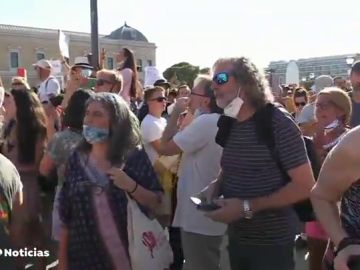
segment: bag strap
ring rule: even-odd
[[[45,84],[45,89],[47,93],[47,89],[48,87],[49,81],[53,79],[52,77],[49,77]]]
[[[268,103],[262,108],[256,112],[254,116],[256,133],[258,138],[259,142],[265,144],[268,149],[269,149],[271,156],[275,162],[283,177],[289,181],[291,180],[286,170],[282,166],[278,152],[276,148],[276,144],[275,139],[273,125],[273,115],[276,110],[281,110],[283,113],[283,110],[277,106],[271,103]]]
[[[237,120],[231,117],[225,115],[221,115],[217,123],[218,129],[218,131],[216,135],[215,140],[217,144],[224,148],[228,139],[233,125]]]

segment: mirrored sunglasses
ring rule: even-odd
[[[229,81],[229,77],[234,74],[228,72],[220,72],[214,75],[212,80],[214,80],[212,81],[219,85],[222,85],[228,82]]]

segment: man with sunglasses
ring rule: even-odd
[[[310,191],[314,183],[314,178],[300,131],[292,119],[279,109],[272,105],[273,97],[264,78],[255,66],[246,57],[219,59],[214,66],[213,88],[218,106],[224,109],[225,116],[221,118],[228,123],[228,127],[220,124],[217,141],[220,142],[220,136],[226,137],[221,162],[222,170],[218,178],[200,195],[210,201],[221,195],[225,198],[215,200],[220,209],[207,213],[208,217],[216,221],[228,224],[229,252],[232,270],[242,269],[261,270],[294,270],[293,252],[295,235],[298,233],[299,223],[293,204],[309,197]],[[272,127],[277,160],[267,144],[261,140],[259,133],[263,127],[259,125],[260,112],[271,107],[271,122],[267,124]],[[287,171],[285,176],[282,171]]]
[[[189,198],[198,193],[210,183],[217,175],[220,169],[220,161],[222,150],[220,146],[215,143],[215,136],[217,132],[217,128],[216,124],[222,111],[216,104],[215,97],[211,85],[211,78],[204,75],[196,79],[192,90],[189,97],[179,98],[176,102],[175,106],[161,140],[160,153],[169,156],[182,153],[180,166],[178,174],[179,178],[177,190],[177,205],[173,222],[173,226],[181,228],[181,239],[185,261],[184,269],[193,270],[220,270],[220,248],[226,228],[224,224],[207,219],[202,211],[198,210],[196,206]],[[193,121],[182,130],[177,130],[177,123],[182,113],[187,110],[190,111],[195,117]]]
[[[99,71],[98,71],[96,75],[95,90],[95,92],[107,92],[119,94],[121,92],[122,88],[122,78],[121,74],[116,72],[117,71],[103,69]]]

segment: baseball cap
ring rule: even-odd
[[[46,70],[50,70],[52,69],[52,65],[51,65],[50,61],[43,59],[40,60],[36,63],[32,65],[35,67],[39,67]]]

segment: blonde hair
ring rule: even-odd
[[[97,72],[97,76],[100,74],[107,76],[114,85],[113,90],[112,92],[118,94],[122,91],[123,84],[123,80],[122,76],[119,72],[112,70],[102,69]]]
[[[30,90],[31,89],[29,84],[28,83],[26,78],[20,76],[16,76],[12,78],[11,83],[11,84],[15,83],[19,83],[23,85],[26,89],[26,90]]]
[[[327,95],[330,99],[331,103],[333,104],[344,113],[343,119],[341,119],[345,125],[349,125],[352,111],[352,103],[350,98],[347,93],[340,89],[336,87],[330,87],[322,90],[318,93],[318,96],[323,95]]]

